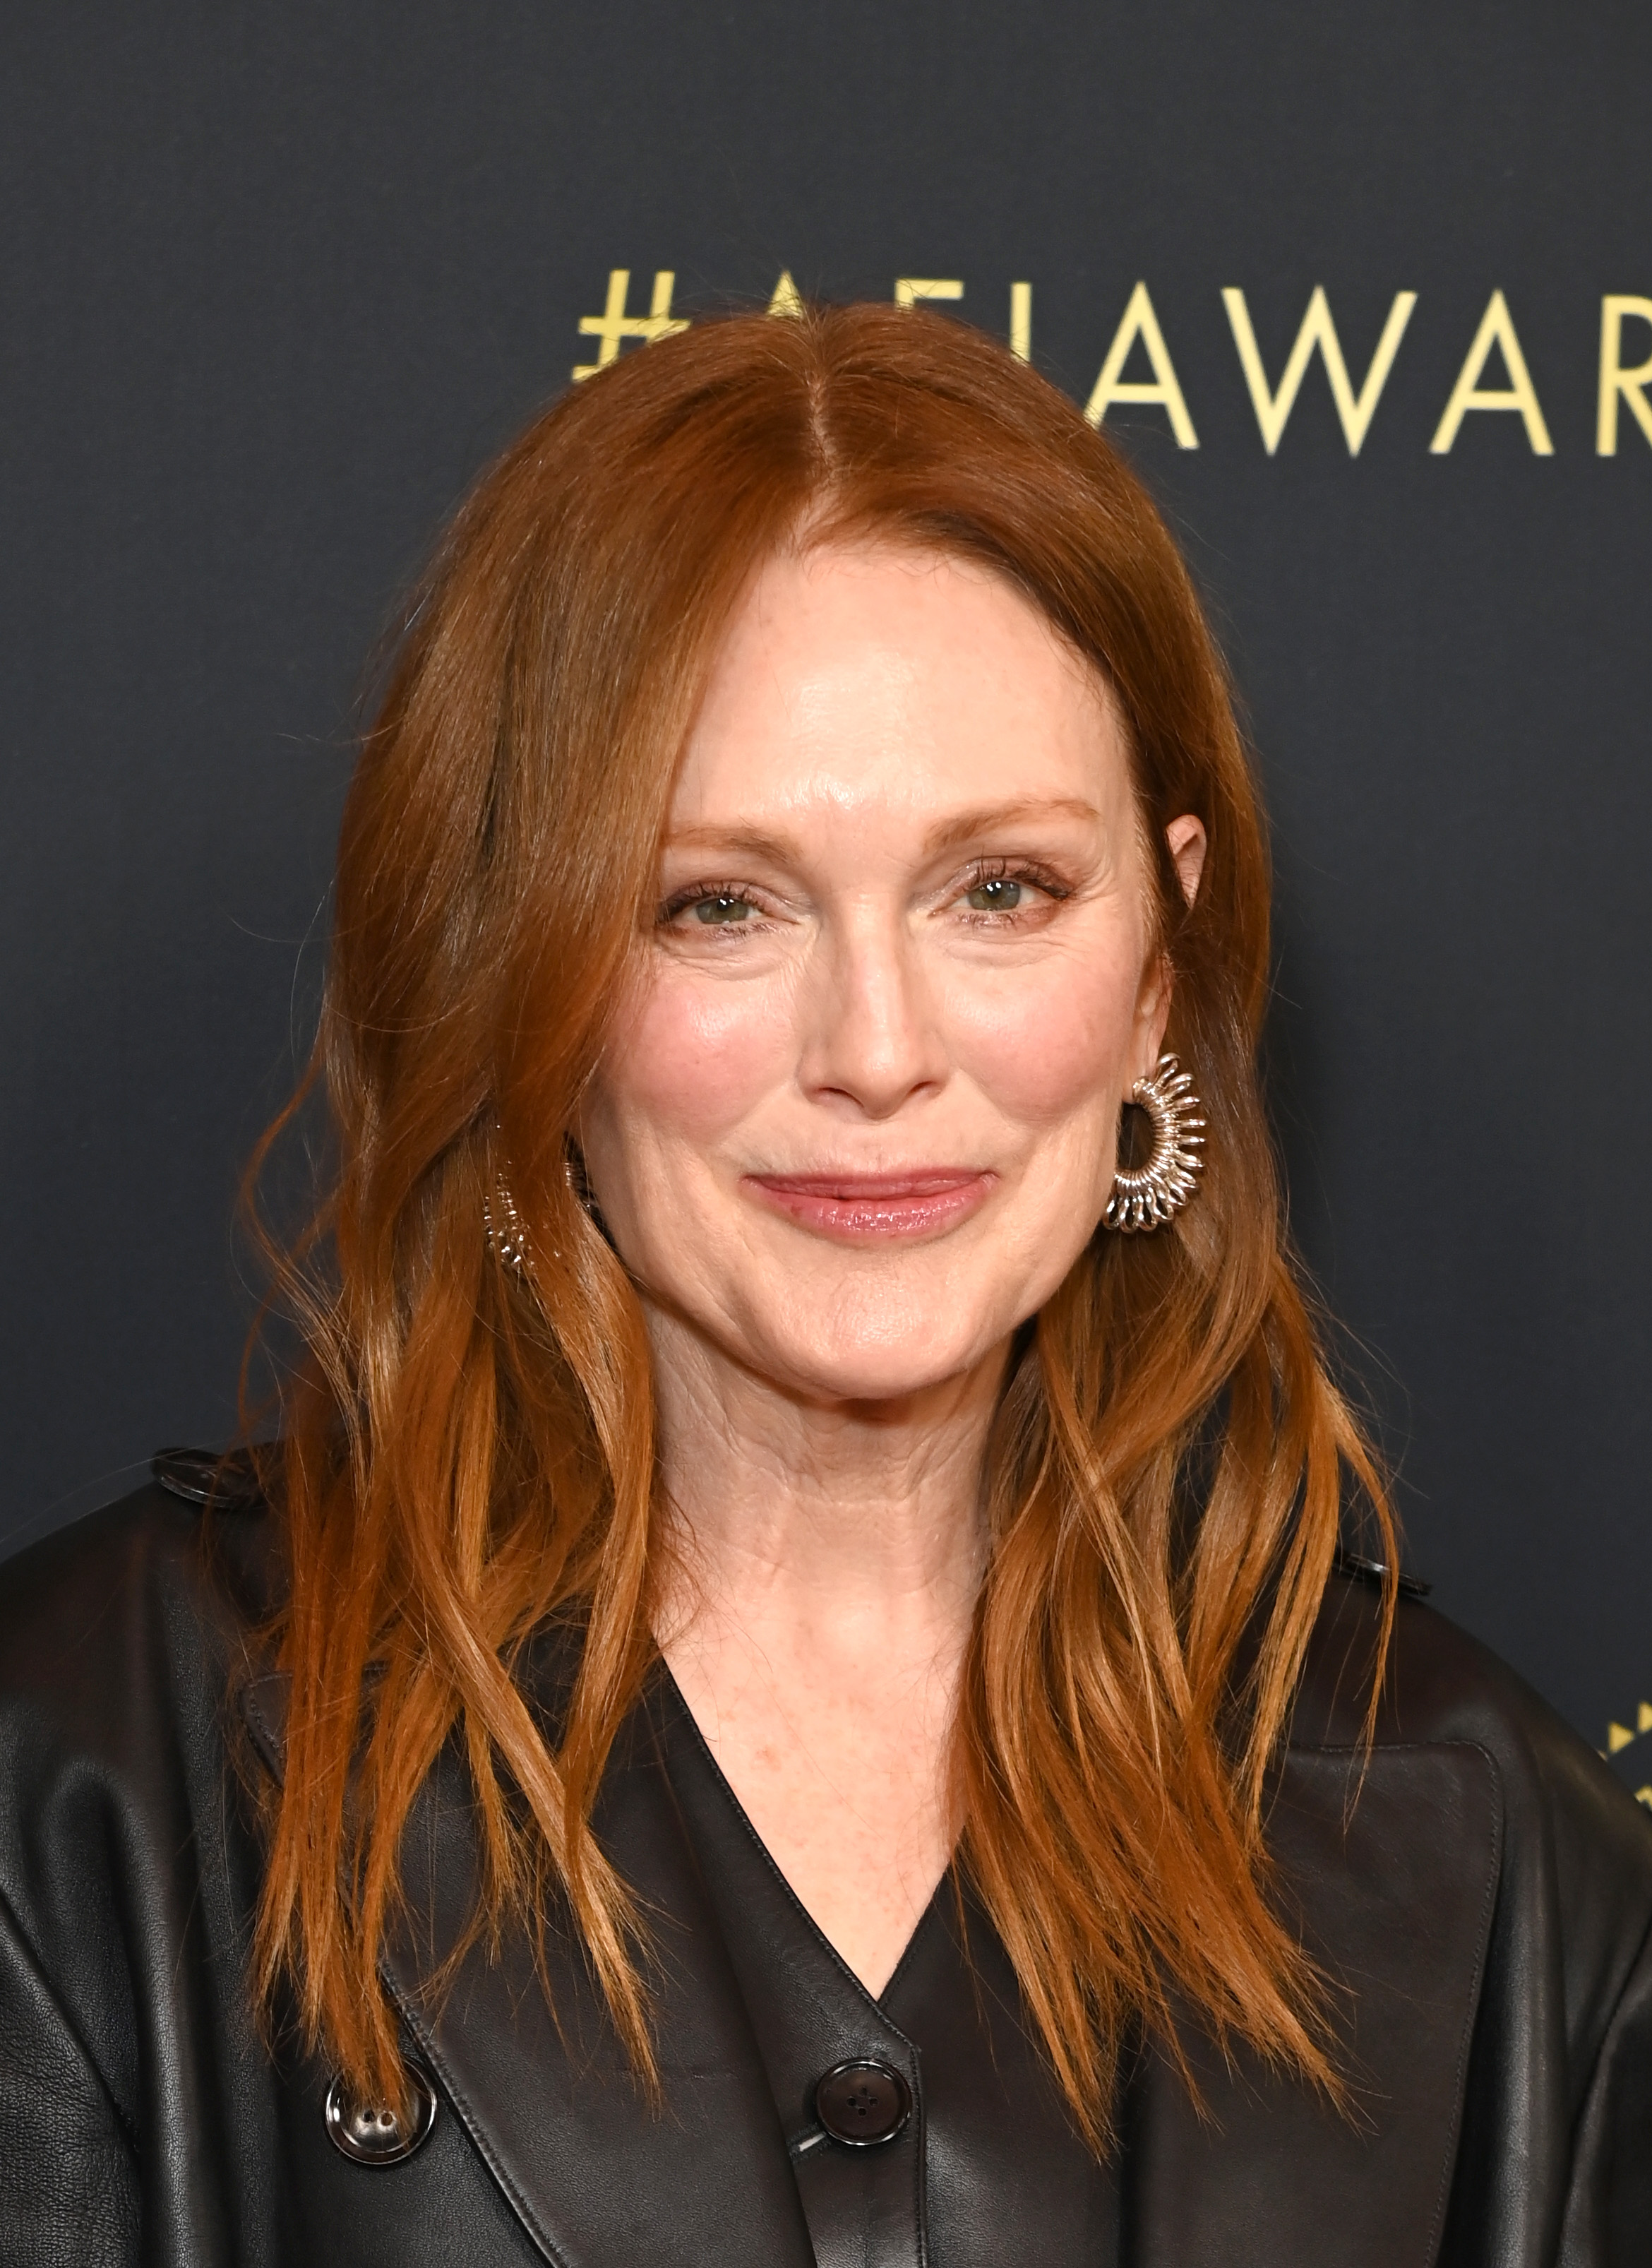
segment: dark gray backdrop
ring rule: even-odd
[[[1652,449],[1625,406],[1615,456],[1595,453],[1602,295],[1652,295],[1652,15],[1636,0],[1408,0],[1359,10],[1309,1],[786,5],[543,4],[543,0],[12,0],[0,71],[0,672],[3,675],[4,1536],[18,1543],[126,1486],[158,1441],[227,1439],[246,1304],[228,1233],[234,1179],[306,1035],[359,662],[443,512],[484,457],[594,352],[577,330],[624,265],[641,313],[657,269],[676,272],[675,313],[767,300],[783,268],[807,291],[889,298],[901,276],[962,281],[958,314],[1007,333],[1011,282],[1032,282],[1034,360],[1085,400],[1136,282],[1146,281],[1201,446],[1181,450],[1156,407],[1110,415],[1185,535],[1243,688],[1276,823],[1280,914],[1274,1088],[1300,1239],[1347,1326],[1401,1480],[1412,1555],[1447,1609],[1513,1659],[1597,1744],[1652,1691],[1652,1540],[1646,1520],[1649,1078],[1646,1006]],[[1220,294],[1242,286],[1273,382],[1316,284],[1324,284],[1357,384],[1397,290],[1420,298],[1361,455],[1351,459],[1316,361],[1274,457],[1265,453]],[[1492,292],[1502,291],[1554,446],[1535,455],[1519,415],[1471,410],[1449,454],[1428,447]],[[1629,322],[1623,360],[1652,356],[1652,328]]]

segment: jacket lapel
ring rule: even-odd
[[[1211,2051],[1194,2054],[1204,2116],[1163,2060],[1146,2058],[1127,2113],[1124,2257],[1134,2268],[1426,2268],[1439,2250],[1456,2152],[1467,2060],[1499,1873],[1501,1809],[1495,1767],[1485,1750],[1465,1742],[1378,1748],[1368,1756],[1345,1747],[1289,1750],[1281,1767],[1268,1834],[1285,1892],[1310,1949],[1340,1994],[1340,2066],[1355,2096],[1350,2118],[1240,2053],[1229,2067]]]
[[[464,1763],[451,1744],[425,1783],[410,1816],[402,1853],[406,1913],[385,1957],[385,1975],[408,2030],[530,2236],[558,2268],[613,2268],[643,2259],[665,2268],[810,2268],[812,2256],[776,2110],[721,1935],[658,1756],[650,1710],[635,1711],[606,1774],[594,1824],[601,1844],[636,1895],[653,1936],[652,2007],[662,2103],[652,2105],[633,2077],[572,1931],[547,1930],[548,2006],[525,1933],[510,1932],[498,1949],[473,1945],[442,1996],[426,1984],[459,1939],[474,1906],[479,1858]],[[266,1756],[278,1770],[285,1681],[268,1677],[247,1689],[247,1715]]]

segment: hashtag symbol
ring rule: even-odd
[[[602,316],[584,316],[577,326],[581,335],[596,337],[600,342],[596,363],[574,366],[572,378],[582,382],[618,358],[623,339],[639,339],[650,343],[689,328],[688,321],[670,315],[675,279],[673,270],[656,271],[649,315],[632,317],[626,313],[631,271],[617,268],[610,272],[606,307]]]

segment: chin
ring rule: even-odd
[[[826,1406],[895,1404],[910,1402],[947,1384],[971,1367],[966,1362],[938,1368],[932,1361],[878,1359],[865,1356],[838,1360],[800,1360],[776,1366],[775,1382],[806,1403]]]
[[[975,1328],[961,1328],[956,1315],[941,1322],[907,1314],[882,1319],[857,1318],[858,1329],[802,1332],[783,1323],[763,1336],[756,1351],[760,1366],[769,1368],[777,1383],[811,1400],[830,1403],[895,1402],[921,1395],[968,1373],[1002,1344],[1014,1327],[1013,1321],[980,1320]]]

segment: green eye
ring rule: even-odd
[[[747,919],[753,910],[748,900],[731,895],[716,893],[694,902],[694,911],[698,921],[708,925],[738,924]]]
[[[972,909],[993,912],[1006,912],[1017,909],[1021,906],[1025,885],[1014,878],[1002,877],[981,881],[967,893],[967,902]]]

